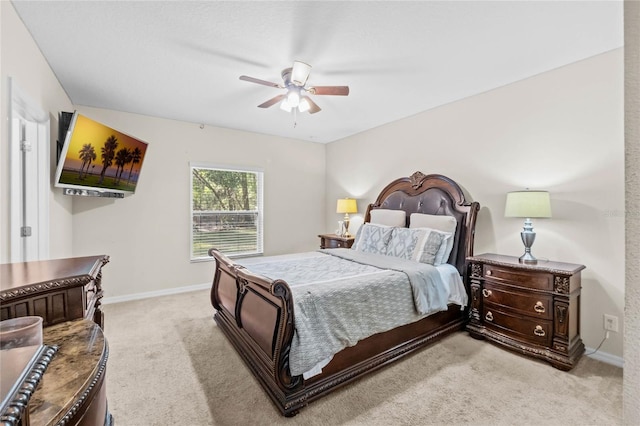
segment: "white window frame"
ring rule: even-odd
[[[264,251],[264,207],[263,203],[264,183],[264,171],[262,168],[239,166],[234,166],[196,162],[189,162],[189,185],[190,221],[189,219],[190,229],[189,233],[190,237],[189,254],[191,262],[210,261],[214,259],[208,255],[195,257],[193,252],[194,242],[194,223],[193,219],[194,215],[193,202],[193,169],[203,169],[220,170],[244,173],[256,173],[258,179],[257,186],[257,206],[258,210],[257,235],[257,249],[255,252],[237,253],[225,253],[225,255],[231,258],[236,258],[258,256],[262,255]]]

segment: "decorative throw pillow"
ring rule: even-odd
[[[396,227],[391,234],[391,238],[388,244],[386,253],[388,256],[392,256],[409,260],[414,258],[414,253],[419,240],[421,240],[424,235],[424,230],[420,230]]]
[[[436,264],[437,259],[437,255],[441,248],[445,247],[446,249],[445,233],[431,229],[425,228],[422,239],[418,244],[414,253],[414,260],[423,263],[434,265],[436,266],[442,263],[442,262]]]
[[[365,223],[359,228],[352,248],[359,251],[377,254],[387,254],[387,246],[391,237],[393,229],[392,227],[384,226],[369,223]]]
[[[387,247],[387,255],[429,264],[434,265],[439,248],[446,246],[443,244],[445,233],[427,228],[393,228],[392,235]]]
[[[382,209],[372,209],[370,212],[370,223],[394,227],[406,227],[406,212],[402,210]]]
[[[435,256],[434,265],[437,266],[442,264],[447,263],[453,247],[453,234],[446,232],[437,231],[433,230],[443,235],[443,240],[439,249]]]
[[[434,265],[438,266],[439,265],[447,262],[453,247],[454,241],[454,237],[457,225],[457,221],[454,216],[442,215],[433,215],[417,213],[412,213],[410,216],[410,228],[428,228],[445,233],[445,240],[446,244],[437,252]]]

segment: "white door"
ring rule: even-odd
[[[18,262],[47,259],[49,255],[49,196],[50,192],[49,139],[49,116],[30,101],[12,81],[11,90],[12,102],[10,140],[11,172],[10,225],[11,229],[10,238],[10,262]]]

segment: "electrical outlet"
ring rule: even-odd
[[[618,326],[618,317],[613,315],[605,314],[604,315],[604,329],[610,331],[617,332],[619,331]]]

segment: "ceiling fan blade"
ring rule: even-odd
[[[315,87],[310,87],[306,90],[309,92],[316,95],[334,95],[347,96],[349,93],[349,86],[313,86]]]
[[[309,76],[312,67],[310,65],[300,61],[294,61],[291,73],[291,82],[295,85],[300,87],[304,86]]]
[[[308,111],[310,115],[318,112],[321,111],[321,108],[310,98],[306,96],[304,96],[303,99],[307,99],[306,100],[309,104],[310,107]]]
[[[242,80],[263,85],[278,88],[282,88],[284,87],[279,84],[275,83],[255,78],[243,75],[241,75],[238,79]]]
[[[280,94],[282,95],[274,96],[276,97],[270,99],[259,105],[258,106],[258,107],[263,108],[267,108],[281,101],[286,95],[284,94]]]

